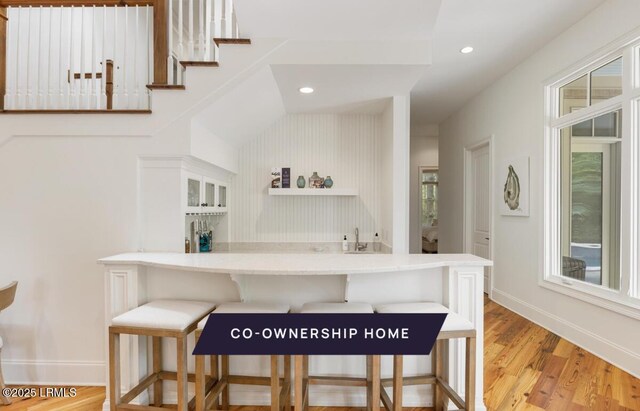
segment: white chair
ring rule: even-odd
[[[7,308],[13,303],[18,283],[14,281],[4,288],[0,288],[0,311],[1,311]],[[0,389],[4,389],[6,387],[4,381],[2,373],[1,364],[1,357],[0,359]],[[11,404],[11,400],[3,394],[1,394],[2,403],[5,405]],[[0,336],[0,354],[3,347],[3,341]]]
[[[403,386],[408,385],[430,384],[434,386],[434,404],[436,411],[444,410],[445,403],[444,398],[449,398],[457,407],[466,411],[475,411],[476,337],[476,330],[471,322],[440,304],[431,302],[420,302],[418,303],[405,303],[381,305],[376,307],[376,312],[381,314],[394,313],[447,313],[447,316],[431,353],[432,363],[432,373],[428,375],[407,378],[403,377],[403,355],[395,355],[393,363],[393,402],[383,388],[381,392],[381,399],[387,410],[392,411],[402,411],[402,394]],[[454,338],[464,338],[466,342],[465,383],[465,396],[464,400],[452,389],[444,377],[443,368],[445,361],[445,351],[444,342]],[[446,397],[441,397],[441,389]]]
[[[230,405],[229,388],[230,384],[271,386],[271,411],[290,410],[291,406],[291,356],[284,355],[284,379],[279,378],[279,355],[271,355],[270,372],[270,378],[242,375],[230,375],[229,368],[229,355],[221,355],[221,372],[218,374],[218,361],[216,356],[211,356],[211,374],[208,379],[205,374],[205,358],[201,355],[196,355],[196,411],[208,410],[213,405],[216,410],[221,400],[221,410],[229,410]],[[231,302],[220,305],[211,315],[222,314],[287,314],[290,309],[289,305],[283,304],[261,303],[249,303]],[[210,316],[207,316],[199,322],[196,332],[196,341],[198,340]]]
[[[294,355],[294,362],[295,374],[294,381],[295,392],[294,403],[294,411],[308,410],[309,394],[309,385],[360,386],[367,387],[367,410],[380,411],[380,355],[367,355],[367,361],[366,378],[343,377],[309,376],[308,363],[308,355]],[[300,313],[311,314],[309,313],[373,314],[373,308],[370,304],[360,303],[308,303],[303,305]]]
[[[141,306],[113,318],[112,324],[109,328],[109,343],[110,403],[111,411],[116,411],[122,409],[132,409],[128,403],[153,385],[153,407],[135,406],[135,409],[157,409],[161,407],[163,394],[162,385],[162,380],[172,380],[177,382],[177,410],[182,411],[187,411],[189,403],[188,395],[187,346],[187,336],[196,329],[198,322],[215,308],[215,304],[208,302],[176,300],[157,300]],[[120,366],[120,334],[151,336],[152,340],[153,353],[152,372],[137,385],[121,397]],[[177,372],[167,372],[162,369],[162,358],[161,341],[165,338],[176,338]]]

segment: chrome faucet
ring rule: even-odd
[[[355,251],[364,251],[367,247],[368,243],[360,244],[359,239],[359,230],[356,226],[355,231],[355,239],[356,237],[355,246]]]

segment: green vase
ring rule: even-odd
[[[297,187],[300,188],[304,188],[306,183],[306,180],[304,176],[300,175],[297,180]]]
[[[327,176],[324,181],[324,184],[325,188],[331,188],[333,185],[333,181],[330,176]]]

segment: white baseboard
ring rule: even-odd
[[[15,360],[7,359],[2,361],[2,370],[7,384],[26,385],[59,385],[82,386],[101,386],[105,385],[105,379],[106,371],[104,362],[78,361],[57,361],[35,360]]]
[[[543,310],[538,307],[510,295],[493,287],[492,292],[493,300],[531,321],[597,356],[640,379],[640,353],[631,351],[608,339],[576,325],[556,315]]]

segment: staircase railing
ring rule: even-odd
[[[0,97],[0,110],[144,110],[149,108],[149,86],[184,84],[184,67],[192,63],[216,61],[217,53],[213,37],[237,38],[239,33],[232,0],[0,0]]]

